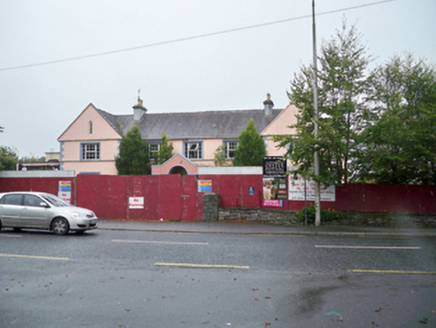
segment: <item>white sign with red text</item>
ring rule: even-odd
[[[315,201],[315,182],[312,180],[305,180],[304,178],[300,177],[295,178],[291,175],[289,175],[288,192],[288,200],[297,201],[305,201],[305,192],[306,194],[306,201]],[[326,188],[322,183],[320,189],[320,195],[321,201],[328,202],[335,202],[335,187],[336,186],[332,185]]]
[[[144,197],[129,197],[129,209],[143,209],[144,207]]]

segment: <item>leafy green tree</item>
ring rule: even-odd
[[[253,117],[248,122],[246,126],[241,133],[238,138],[238,146],[235,152],[233,162],[233,166],[263,166],[263,158],[266,153],[265,147],[266,149],[265,143],[263,139],[258,132],[254,123]]]
[[[288,95],[291,103],[300,109],[297,115],[298,122],[290,128],[296,128],[297,136],[275,137],[275,141],[279,142],[279,146],[288,148],[287,156],[291,159],[298,168],[296,173],[306,177],[310,177],[327,184],[349,183],[351,172],[349,165],[353,160],[359,147],[359,133],[365,125],[365,118],[366,112],[362,95],[366,89],[368,83],[364,73],[371,58],[366,55],[365,49],[360,40],[360,36],[354,26],[347,28],[345,19],[341,28],[330,41],[322,45],[319,58],[320,66],[318,70],[318,130],[317,141],[314,137],[313,80],[313,67],[303,66],[300,73],[296,74],[291,82],[291,89]],[[315,149],[319,152],[320,176],[315,177],[312,171]]]
[[[0,146],[0,171],[11,170],[16,170],[16,165],[18,161],[18,155],[16,151],[13,148],[5,146]]]
[[[31,154],[31,156],[25,156],[20,158],[19,161],[20,162],[31,163],[40,162],[44,162],[46,161],[46,157],[45,156],[37,157],[35,155]]]
[[[145,175],[151,173],[151,167],[149,155],[149,150],[147,142],[142,138],[139,128],[135,125],[127,133],[125,137],[121,140],[119,156],[115,157],[116,167],[119,175]]]
[[[174,155],[173,146],[173,144],[168,140],[167,135],[163,131],[158,155],[159,157],[157,161],[158,164],[162,164],[164,163]]]
[[[409,53],[404,59],[395,56],[385,65],[377,67],[372,73],[371,82],[371,96],[372,103],[371,124],[362,135],[363,145],[360,158],[356,165],[356,176],[364,182],[403,184],[436,184],[436,81],[434,68],[427,66],[423,60],[415,61]]]
[[[230,166],[231,164],[228,159],[226,159],[224,146],[222,145],[218,147],[217,148],[214,153],[214,163],[216,167],[221,167]]]

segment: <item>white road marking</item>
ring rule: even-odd
[[[342,249],[385,249],[412,250],[420,250],[421,248],[422,247],[414,246],[359,246],[339,245],[315,245],[315,248],[321,248]]]
[[[125,240],[113,239],[112,242],[127,243],[149,244],[154,244],[173,245],[193,245],[208,246],[209,244],[210,243],[204,242],[182,242],[162,241],[156,241],[136,240]]]
[[[4,234],[0,234],[0,239],[1,237],[10,238],[17,238],[22,237],[22,235],[18,235]]]
[[[158,266],[172,266],[183,267],[204,268],[211,268],[232,269],[247,269],[251,268],[249,266],[229,265],[218,265],[202,264],[182,263],[172,263],[156,262],[155,265]]]

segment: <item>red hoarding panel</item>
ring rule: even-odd
[[[117,176],[95,175],[79,175],[75,178],[0,178],[0,192],[17,191],[42,191],[58,195],[60,181],[71,181],[71,196],[73,204],[93,210],[99,217],[116,219],[125,218],[152,220],[179,220],[190,221],[201,220],[202,214],[202,197],[204,193],[198,191],[198,180],[208,180],[212,185],[212,192],[220,194],[222,207],[262,208],[262,175],[230,175],[182,176],[176,175],[148,176]],[[336,188],[336,200],[332,202],[321,202],[321,208],[355,212],[399,212],[422,213],[436,213],[436,186],[399,185],[347,184]],[[133,209],[129,209],[129,197],[140,197],[144,198],[143,207]],[[288,201],[286,209],[296,211],[304,209],[304,201]],[[309,207],[314,202],[307,202]]]
[[[423,213],[436,213],[436,186],[402,185],[371,185],[367,184],[365,187],[365,212],[400,212]]]

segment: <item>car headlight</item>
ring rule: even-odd
[[[87,218],[86,214],[80,213],[72,213],[72,216],[76,218],[82,219],[86,219]]]

